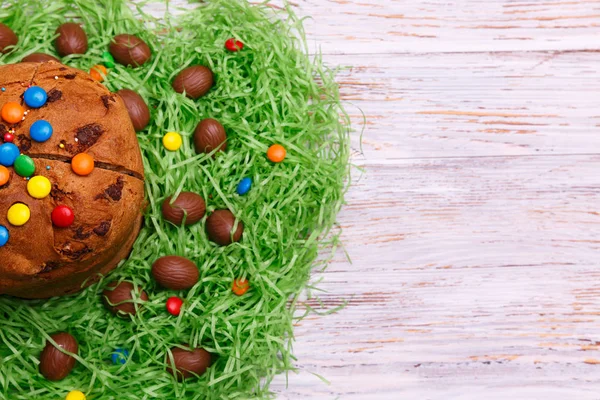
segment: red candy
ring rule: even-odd
[[[177,316],[180,314],[181,308],[183,304],[183,300],[178,297],[171,297],[167,300],[166,304],[166,308],[169,313],[175,316]]]
[[[225,45],[226,49],[232,52],[236,52],[243,49],[244,45],[242,42],[237,40],[233,38],[229,38],[225,43]]]
[[[66,228],[73,224],[74,220],[74,214],[71,208],[67,206],[63,205],[58,205],[60,206],[55,207],[51,214],[51,218],[53,223],[56,227],[62,228]]]
[[[14,138],[14,135],[10,133],[5,133],[3,138],[4,142],[13,142]]]

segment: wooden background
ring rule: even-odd
[[[311,316],[296,326],[299,375],[278,378],[273,387],[282,399],[545,399],[600,399],[600,130],[600,0],[294,0],[297,13],[313,17],[305,22],[312,50],[321,49],[329,66],[346,66],[339,76],[342,94],[354,123],[353,162],[365,170],[357,173],[339,220],[351,264],[340,251],[325,273],[315,273],[315,280],[323,278],[321,299],[329,308],[348,300],[347,308],[332,316]],[[360,133],[363,123],[361,109],[367,118],[360,152]],[[310,373],[320,374],[332,382],[328,386]]]

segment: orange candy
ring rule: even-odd
[[[0,165],[0,186],[4,185],[8,182],[10,178],[10,174],[9,170],[5,167]]]
[[[108,72],[106,68],[102,65],[96,65],[92,67],[90,71],[90,75],[95,81],[102,82],[104,81],[104,77],[106,76]]]
[[[89,155],[85,153],[80,153],[73,157],[71,163],[73,172],[80,176],[84,176],[88,175],[93,171],[94,167],[94,159]]]
[[[277,163],[282,162],[286,156],[286,151],[285,149],[282,145],[278,144],[274,144],[268,149],[267,154],[267,158],[271,161]]]
[[[233,283],[232,290],[236,295],[240,296],[244,294],[248,291],[250,285],[249,284],[248,280],[244,279],[235,279]]]
[[[1,111],[1,115],[3,120],[11,124],[15,124],[21,121],[24,115],[24,110],[22,106],[18,103],[14,102],[9,102],[4,104]]]

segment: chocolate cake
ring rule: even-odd
[[[23,63],[0,66],[0,107],[8,102],[19,102],[27,112],[22,121],[15,124],[0,121],[0,145],[6,132],[12,132],[13,142],[22,153],[32,158],[35,164],[35,174],[47,177],[52,186],[50,194],[42,199],[37,199],[28,194],[27,179],[19,176],[10,168],[10,180],[0,188],[0,224],[8,228],[10,235],[8,242],[0,248],[0,293],[25,298],[43,298],[73,293],[90,284],[112,269],[128,255],[140,229],[142,204],[144,196],[142,160],[134,129],[123,101],[82,71],[67,67],[57,62],[50,61],[43,63]],[[7,211],[14,203],[23,203],[30,209],[30,219],[22,226],[12,226],[7,218]],[[40,86],[47,94],[47,100],[41,108],[30,108],[24,103],[23,94],[29,86]],[[73,172],[70,162],[78,153],[86,153],[94,159],[94,169],[89,175],[81,176]],[[29,132],[31,125],[38,120],[49,121],[54,132],[47,141],[37,142],[31,139]],[[56,227],[51,217],[53,210],[60,205],[69,207],[74,213],[74,222],[66,228]]]

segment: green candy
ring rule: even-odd
[[[114,59],[110,52],[105,52],[102,54],[103,64],[108,68],[113,68],[115,65]]]
[[[33,175],[35,171],[35,164],[33,160],[28,156],[22,154],[17,157],[14,163],[13,168],[17,174],[23,177],[29,177]]]

